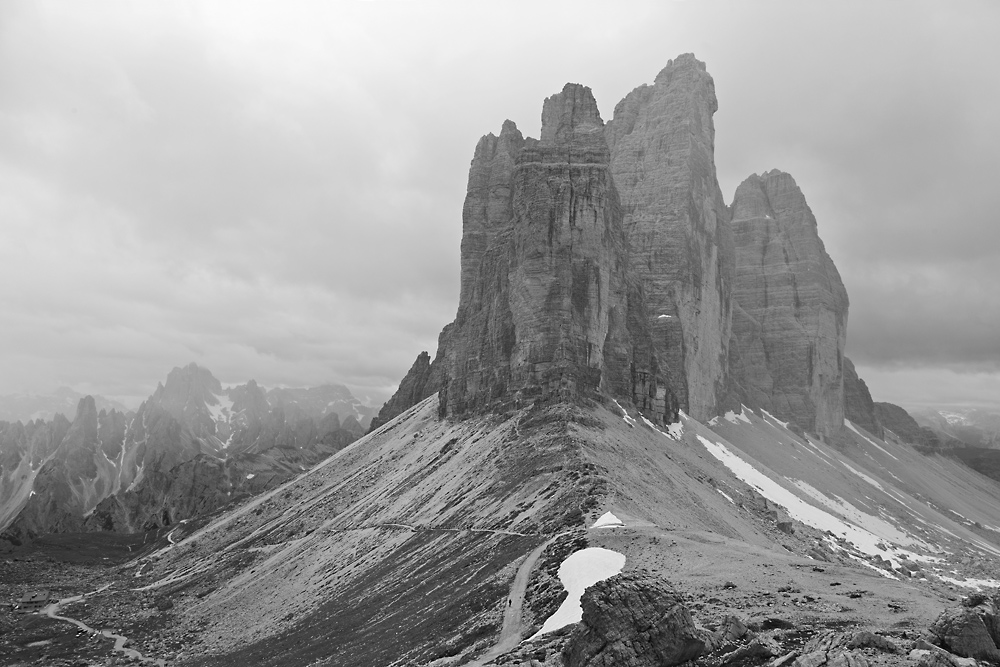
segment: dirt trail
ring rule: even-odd
[[[520,566],[512,584],[508,604],[505,610],[501,633],[497,643],[476,661],[469,663],[469,667],[481,667],[497,657],[515,648],[521,642],[521,634],[522,608],[526,589],[532,568],[544,549],[559,536],[555,536],[540,545],[530,552]]]
[[[63,605],[82,600],[85,596],[80,595],[62,599],[57,602],[49,605],[43,609],[45,615],[53,619],[69,622],[84,630],[93,634],[100,634],[115,641],[114,650],[120,652],[127,657],[146,663],[152,663],[162,667],[166,665],[164,660],[144,657],[141,653],[133,649],[125,648],[124,644],[128,641],[127,637],[114,633],[109,630],[96,630],[76,619],[58,615],[58,610]]]

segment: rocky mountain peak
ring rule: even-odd
[[[603,133],[604,126],[595,99],[590,88],[579,84],[567,83],[561,92],[546,98],[543,104],[540,140],[543,144],[578,144],[604,147]]]
[[[761,175],[750,175],[737,189],[731,209],[736,258],[732,350],[729,371],[742,403],[762,407],[810,432],[830,437],[843,427],[846,329],[849,300],[841,279],[818,234],[817,223],[800,188],[790,174],[774,169]]]
[[[670,62],[657,76],[653,84],[637,87],[618,104],[605,132],[611,155],[610,167],[621,199],[624,228],[628,237],[632,266],[644,290],[657,357],[682,408],[697,419],[712,418],[724,400],[731,313],[731,294],[734,265],[732,241],[728,225],[729,213],[718,184],[714,162],[714,114],[718,107],[713,81],[702,63],[688,53]]]

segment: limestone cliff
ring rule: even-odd
[[[848,297],[839,274],[818,236],[817,223],[802,193],[791,176],[777,170],[749,177],[737,189],[732,206],[732,226],[736,251],[736,271],[730,366],[731,378],[742,401],[751,406],[764,408],[808,431],[829,437],[842,427],[844,414],[844,375],[843,352],[846,340]]]
[[[656,352],[682,408],[699,420],[715,415],[724,391],[730,328],[730,298],[733,269],[732,245],[727,223],[729,216],[717,181],[714,160],[714,125],[712,117],[718,106],[712,77],[692,54],[684,54],[672,61],[657,75],[653,84],[637,87],[616,106],[613,120],[607,124],[606,137],[611,153],[611,168],[623,207],[623,222],[631,248],[633,268],[644,286]]]
[[[853,364],[849,358],[844,357],[844,417],[856,425],[863,428],[880,439],[884,437],[884,429],[878,418],[875,404],[864,380],[859,377]]]
[[[422,353],[374,424],[380,424],[439,389],[441,414],[460,415],[499,406],[527,404],[539,399],[566,399],[599,391],[633,401],[657,419],[675,419],[677,403],[666,386],[656,358],[641,284],[630,276],[628,248],[602,120],[589,87],[568,83],[561,92],[544,101],[540,139],[523,139],[514,124],[507,120],[499,137],[488,135],[479,142],[473,159],[463,219],[461,296],[456,321],[443,330],[434,362]]]

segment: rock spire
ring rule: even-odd
[[[625,227],[632,253],[632,265],[645,290],[656,351],[683,409],[699,420],[714,416],[724,393],[730,326],[730,297],[734,255],[727,225],[729,216],[716,177],[714,161],[714,125],[712,117],[718,107],[713,79],[693,54],[685,54],[668,63],[651,84],[640,86],[627,95],[617,106],[605,132],[611,153],[611,168],[622,201]]]
[[[849,301],[843,283],[818,234],[817,223],[799,187],[789,174],[775,170],[748,178],[737,189],[732,206],[732,225],[736,250],[735,308],[730,372],[742,401],[750,406],[764,408],[810,432],[830,437],[844,425],[844,355]]]

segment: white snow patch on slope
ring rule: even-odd
[[[683,425],[679,422],[669,424],[666,431],[662,430],[645,417],[641,416],[644,423],[654,430],[665,436],[678,441],[680,440],[684,432]]]
[[[248,473],[245,478],[249,480],[254,478],[256,474],[252,473]]]
[[[721,462],[740,479],[755,489],[771,501],[783,506],[792,518],[820,530],[827,531],[844,538],[863,553],[885,557],[892,555],[878,545],[890,537],[883,537],[828,512],[807,502],[765,475],[720,443],[715,443],[699,435],[699,440],[711,454]],[[822,503],[851,514],[851,518],[861,521],[866,525],[877,525],[881,532],[900,536],[906,545],[920,543],[879,518],[864,513],[844,501],[830,499],[804,482],[794,482],[803,492],[807,488],[823,498]],[[910,557],[910,553],[896,550],[901,556]]]
[[[218,421],[226,422],[233,406],[233,401],[226,394],[216,395],[216,397],[218,404],[206,406],[212,416],[213,420]]]
[[[995,588],[1000,586],[1000,581],[993,579],[978,579],[970,578],[963,581],[935,573],[936,576],[943,581],[962,587],[972,589]]]
[[[870,444],[892,458],[898,461],[898,458],[859,431],[849,420],[845,419],[844,422],[847,427]]]
[[[615,405],[621,411],[623,419],[629,424],[629,426],[634,428],[637,422],[630,416],[628,414],[616,400],[612,399],[612,401]]]
[[[843,460],[841,464],[850,471],[870,484],[881,491],[885,492],[886,490],[878,481],[864,473],[856,469]]]
[[[531,639],[580,621],[582,617],[581,596],[587,587],[616,575],[622,571],[626,560],[625,555],[611,550],[597,547],[590,547],[573,553],[564,560],[558,571],[558,575],[568,595],[556,612],[546,620],[541,628]]]
[[[775,417],[766,411],[761,408],[761,413],[767,418],[780,425],[787,430],[789,422],[779,420]]]
[[[625,524],[615,515],[609,511],[604,514],[600,517],[597,520],[590,528],[615,527],[621,527]]]
[[[748,424],[752,424],[751,420],[745,415],[745,408],[738,415],[731,411],[727,411],[724,416],[726,420],[734,424],[738,424],[740,421],[744,422]]]

